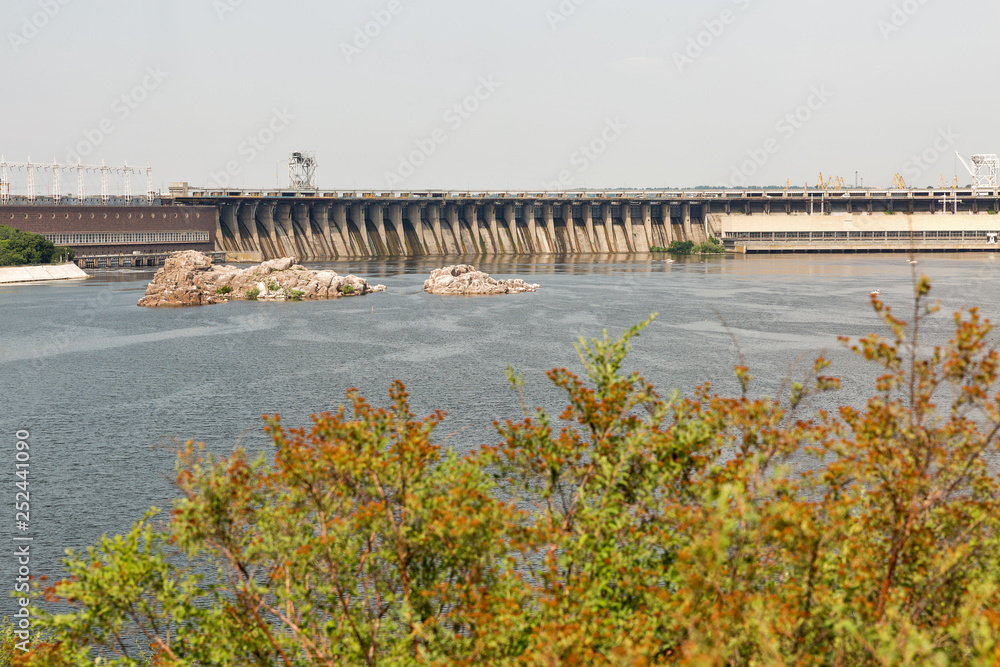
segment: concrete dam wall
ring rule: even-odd
[[[216,244],[218,250],[266,259],[294,255],[306,260],[363,257],[462,255],[630,253],[647,252],[654,246],[666,247],[674,240],[702,241],[722,231],[710,228],[691,206],[662,204],[522,203],[453,203],[437,202],[403,203],[277,202],[263,200],[244,202],[220,202]]]

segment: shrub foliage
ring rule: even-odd
[[[694,242],[690,241],[673,241],[667,249],[668,253],[686,255],[694,252],[695,246]]]
[[[705,241],[694,247],[694,252],[702,254],[721,254],[726,252],[724,243],[715,237],[710,237]]]
[[[523,420],[496,425],[500,442],[460,458],[433,439],[444,414],[416,418],[401,383],[392,385],[389,407],[375,408],[351,390],[348,408],[315,416],[309,429],[286,429],[277,416],[266,420],[274,454],[253,459],[241,449],[220,460],[190,442],[177,462],[180,496],[167,518],[152,512],[126,535],[108,538],[65,561],[70,577],[36,593],[70,610],[43,618],[48,641],[27,659],[33,665],[90,664],[99,653],[134,665],[136,640],[161,665],[255,665],[992,664],[1000,657],[1000,487],[987,465],[1000,433],[1000,397],[995,391],[1000,356],[986,343],[991,327],[974,308],[956,315],[954,339],[933,349],[919,338],[921,323],[937,309],[927,305],[929,282],[917,282],[914,316],[907,324],[873,296],[887,334],[844,343],[883,370],[868,402],[830,412],[808,410],[810,396],[839,388],[824,359],[782,399],[751,398],[749,369],[736,367],[743,394],[723,398],[704,385],[691,396],[662,395],[638,374],[622,372],[629,346],[648,322],[615,339],[581,340],[578,349],[587,377],[556,368],[547,377],[566,394],[567,406],[557,415],[526,408]],[[515,389],[524,382],[510,370]]]
[[[60,258],[53,243],[44,237],[39,235],[20,231],[7,226],[0,225],[0,266],[16,266],[46,264],[52,262],[53,258]],[[61,249],[61,254],[65,254],[66,249]]]

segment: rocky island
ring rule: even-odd
[[[211,257],[197,251],[184,251],[172,254],[147,287],[146,294],[137,304],[143,307],[161,307],[209,305],[236,300],[283,301],[313,300],[365,295],[386,290],[383,285],[371,286],[363,279],[352,275],[341,276],[332,271],[313,271],[299,265],[297,258],[276,259],[245,269],[226,265],[214,266]]]
[[[489,274],[479,271],[475,267],[468,265],[454,265],[432,271],[430,278],[424,284],[425,291],[433,294],[452,295],[484,295],[511,294],[537,291],[541,285],[525,283],[522,279],[500,280],[493,279]]]

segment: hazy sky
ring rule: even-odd
[[[866,185],[887,186],[898,171],[913,186],[953,179],[956,149],[964,154],[1000,152],[1000,112],[995,84],[1000,4],[983,0],[715,0],[700,2],[636,0],[365,0],[334,2],[241,0],[4,0],[0,12],[4,34],[0,62],[4,82],[0,111],[0,150],[8,161],[69,161],[152,164],[157,188],[173,181],[257,188],[287,181],[284,164],[290,151],[316,151],[320,163],[319,186],[328,189],[545,189],[589,187],[656,187],[731,184],[814,184],[820,171],[853,183],[858,170]]]

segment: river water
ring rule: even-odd
[[[801,376],[817,354],[825,350],[846,387],[832,400],[858,404],[869,394],[874,371],[840,347],[837,335],[858,336],[880,329],[867,295],[876,288],[903,313],[912,308],[912,267],[899,255],[797,255],[693,258],[669,264],[650,256],[551,257],[486,260],[478,266],[498,277],[522,277],[543,286],[538,293],[498,297],[443,297],[424,294],[421,284],[441,260],[377,260],[315,264],[385,284],[389,291],[362,298],[296,303],[239,302],[193,309],[139,309],[136,304],[153,274],[139,270],[95,272],[89,281],[0,287],[0,475],[4,510],[0,515],[0,588],[12,590],[16,568],[12,537],[32,535],[32,575],[59,576],[62,550],[90,545],[101,535],[125,531],[149,506],[169,507],[178,441],[201,440],[222,454],[238,443],[255,452],[266,446],[259,416],[280,412],[286,426],[308,425],[309,414],[334,408],[354,386],[373,402],[384,405],[391,380],[405,381],[416,413],[449,412],[438,435],[461,452],[496,439],[492,420],[519,417],[519,401],[504,379],[508,363],[525,376],[528,402],[558,413],[564,403],[544,377],[545,370],[562,366],[581,370],[572,344],[580,337],[619,332],[657,312],[661,317],[635,342],[626,370],[639,370],[662,391],[688,391],[708,380],[723,394],[737,391],[731,370],[742,354],[755,376],[754,392],[774,396],[789,376]],[[931,276],[945,313],[966,304],[979,306],[994,320],[1000,319],[1000,257],[986,254],[921,256],[916,268]],[[15,432],[30,431],[30,530],[15,530]],[[950,321],[943,313],[927,329],[929,337],[945,341]],[[11,601],[0,595],[0,615],[13,612]]]

